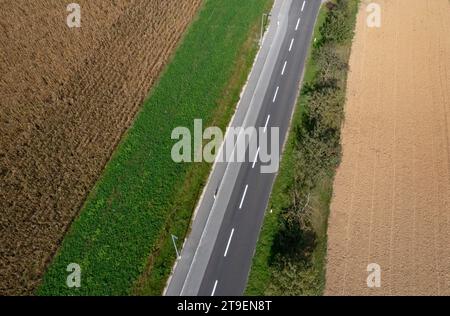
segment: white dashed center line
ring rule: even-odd
[[[287,61],[285,61],[281,74],[283,76],[284,75],[287,64]]]
[[[268,115],[265,125],[264,129],[264,133],[266,133],[268,125],[270,119],[270,115]]]
[[[275,94],[273,98],[273,103],[275,103],[279,89],[279,86],[277,86],[277,88],[275,92]]]
[[[295,31],[297,31],[301,20],[301,18],[298,18],[297,25],[296,23]]]
[[[230,235],[226,248],[224,255],[224,257],[226,257],[228,252],[229,247],[234,233],[234,228],[233,228]]]
[[[303,2],[303,3],[301,11],[303,12],[305,7],[306,1],[306,0]]]
[[[241,201],[239,207],[239,209],[243,209],[242,208],[245,198],[248,188],[248,185],[246,185]]]
[[[292,38],[289,49],[289,53],[291,51],[294,43],[294,38]]]
[[[253,170],[257,162],[259,154],[260,148],[258,147],[255,157],[252,167]]]
[[[212,291],[211,296],[214,296],[217,286],[218,282],[218,280],[216,280]]]

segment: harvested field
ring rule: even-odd
[[[328,232],[328,253],[326,295],[450,295],[450,36],[450,2],[446,0],[379,0],[382,10],[382,28],[369,28],[366,23],[366,0],[361,5],[350,64],[351,70],[348,80],[346,119],[343,129],[343,159],[336,176]],[[381,266],[381,288],[368,288],[366,281],[368,276],[367,265],[375,262]]]
[[[0,0],[0,157],[0,294],[30,294],[35,289],[66,231],[76,215],[123,134],[128,128],[148,93],[200,5],[202,0],[138,0],[118,1],[108,0],[77,0],[82,9],[82,28],[70,30],[66,24],[66,0],[57,5],[51,0],[21,1],[8,1]]]

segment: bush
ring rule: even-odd
[[[334,42],[340,44],[352,39],[353,37],[355,21],[356,16],[355,7],[351,5],[352,0],[336,0],[334,5],[329,6],[330,10],[325,23],[321,31],[322,38],[323,42]]]

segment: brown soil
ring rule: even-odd
[[[0,235],[0,294],[29,294],[34,290],[70,224],[78,212],[87,194],[94,184],[121,137],[131,123],[143,101],[200,5],[202,0],[129,0],[125,1],[103,0],[77,0],[81,6],[82,24],[81,29],[69,29],[66,24],[66,5],[71,1],[64,1],[57,6],[53,0],[20,1],[0,1]]]
[[[366,22],[366,4],[361,5],[350,65],[345,125],[343,129],[343,160],[336,177],[329,226],[326,295],[450,295],[450,52],[450,2],[446,0],[378,0],[382,8],[382,28],[368,28]],[[366,283],[369,274],[366,269],[370,262],[381,265],[381,289],[369,289]]]

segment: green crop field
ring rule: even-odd
[[[272,0],[206,0],[198,16],[191,26],[171,62],[151,92],[132,126],[124,137],[66,236],[56,256],[48,269],[38,290],[39,295],[97,295],[160,294],[175,257],[168,249],[168,236],[174,232],[182,239],[187,232],[189,220],[211,166],[203,164],[175,164],[171,158],[171,149],[175,141],[171,140],[172,129],[179,126],[192,128],[194,119],[203,119],[206,125],[212,124],[225,126],[232,113],[256,52],[258,26],[262,14],[270,8]],[[69,289],[66,285],[67,267],[71,262],[81,265],[81,288]]]

